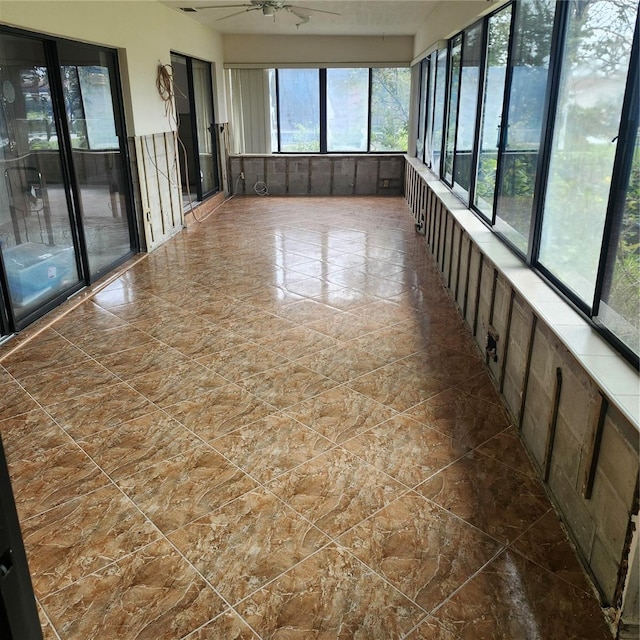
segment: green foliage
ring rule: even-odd
[[[637,145],[630,175],[629,184],[627,189],[621,230],[617,248],[610,290],[608,298],[605,302],[633,326],[637,332],[640,328],[640,147]]]

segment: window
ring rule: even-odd
[[[482,51],[482,22],[465,31],[462,58],[458,117],[453,172],[453,190],[465,199],[470,187],[472,160],[472,154],[474,143],[476,112]]]
[[[443,132],[445,113],[445,100],[447,81],[446,73],[448,53],[447,49],[442,49],[437,52],[436,71],[435,81],[433,84],[433,100],[434,104],[433,115],[433,120],[430,137],[431,141],[430,150],[430,156],[431,168],[438,177],[440,174],[440,167],[442,150]]]
[[[536,267],[637,365],[640,348],[640,156],[638,136],[639,85],[638,0],[607,0],[513,0],[454,37],[440,50],[421,62],[422,92],[426,83],[427,96],[419,95],[420,117],[427,116],[424,133],[424,163],[497,232],[528,264]],[[484,30],[486,46],[480,45]]]
[[[639,113],[640,109],[640,76],[635,72],[624,108],[620,138],[621,142],[616,161],[618,183],[613,185],[609,208],[609,219],[605,235],[607,239],[601,260],[600,289],[597,293],[594,311],[598,322],[622,342],[624,346],[636,354],[640,353],[640,143]],[[636,49],[631,69],[638,68],[638,36],[636,32]]]
[[[320,98],[319,75],[318,70],[312,69],[282,69],[277,71],[277,81],[279,137],[279,150],[283,152],[320,152]]]
[[[462,34],[460,34],[452,40],[450,47],[450,54],[449,97],[448,106],[447,129],[445,140],[445,147],[443,169],[443,177],[448,184],[451,184],[453,175],[453,166],[457,124],[459,98],[460,76],[462,49]]]
[[[540,243],[539,263],[588,306],[593,299],[614,160],[638,2],[613,3],[607,0],[598,0],[587,3],[570,2],[567,29],[559,88]]]
[[[489,18],[485,73],[479,149],[474,205],[483,216],[490,220],[493,218],[493,210],[498,161],[498,153],[500,142],[501,126],[511,25],[512,5]]]
[[[407,149],[409,114],[409,107],[411,80],[411,70],[407,68],[372,68],[371,73],[371,103],[370,152],[383,152],[402,151]]]
[[[429,55],[428,66],[429,71],[426,101],[426,121],[424,127],[425,138],[424,143],[424,161],[427,166],[432,168],[433,160],[433,122],[435,106],[435,93],[434,88],[436,79],[437,59],[437,51]]]
[[[419,84],[420,88],[419,92],[418,115],[416,149],[416,156],[423,161],[426,161],[425,145],[425,132],[428,109],[427,108],[427,99],[428,99],[430,59],[426,58],[420,62],[419,77]]]
[[[407,149],[411,72],[409,68],[331,68],[327,69],[275,69],[276,79],[272,102],[277,104],[277,117],[272,125],[278,130],[278,151],[289,153],[320,153],[401,152]]]
[[[533,213],[534,195],[545,108],[545,103],[556,0],[541,0],[535,3],[529,2],[517,4],[514,31],[514,51],[510,69],[511,77],[509,104],[505,125],[504,147],[501,156],[501,166],[497,198],[495,229],[526,256],[528,250]]]
[[[366,152],[368,145],[368,125],[369,107],[368,103],[369,87],[369,69],[355,69],[343,68],[339,69],[326,69],[326,111],[327,133],[327,151],[332,152]]]

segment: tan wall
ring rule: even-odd
[[[246,35],[224,35],[223,40],[225,64],[269,67],[291,64],[302,66],[316,65],[357,64],[368,66],[397,63],[407,65],[411,62],[413,50],[413,37],[394,37],[373,36],[369,37],[323,36],[268,36]]]

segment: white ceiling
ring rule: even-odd
[[[412,36],[426,21],[430,13],[440,0],[285,0],[300,16],[309,16],[309,21],[298,26],[302,21],[300,17],[286,10],[276,11],[275,19],[264,15],[260,9],[243,12],[253,7],[250,0],[164,0],[164,4],[197,21],[207,25],[222,33],[230,34],[305,35],[337,35]],[[181,7],[196,8],[196,13],[183,13]],[[335,12],[339,15],[311,11],[307,9]],[[220,8],[219,5],[240,5],[235,8]],[[238,12],[242,12],[235,16],[219,20]],[[205,6],[216,8],[198,9]]]

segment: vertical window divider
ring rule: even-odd
[[[281,153],[281,125],[280,102],[279,75],[279,69],[275,68],[275,78],[276,100],[276,109],[277,135],[277,139],[278,153]]]
[[[446,142],[448,127],[450,104],[452,65],[452,60],[451,51],[454,37],[448,41],[446,50],[447,54],[445,77],[445,90],[442,129],[442,135],[440,148],[439,169],[438,173],[439,179],[447,184],[443,174],[445,164]]]
[[[556,4],[556,10],[551,48],[548,80],[545,101],[544,119],[542,127],[543,134],[538,157],[532,214],[531,230],[526,258],[526,262],[531,266],[536,265],[539,253],[542,224],[543,210],[547,187],[547,183],[557,108],[560,80],[562,69],[562,55],[566,39],[568,20],[571,3],[562,0],[558,0]]]
[[[327,69],[322,67],[319,71],[319,107],[320,121],[319,125],[320,133],[320,153],[327,153],[327,102]]]
[[[367,116],[368,120],[367,125],[367,153],[371,152],[371,145],[372,105],[373,72],[372,68],[368,68],[368,99]]]

